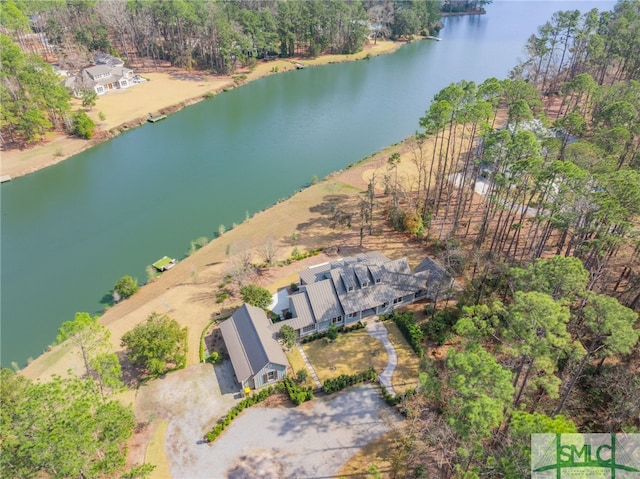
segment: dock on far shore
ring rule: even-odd
[[[149,113],[149,116],[147,120],[149,122],[154,123],[163,119],[167,118],[167,115],[160,114],[156,115]]]

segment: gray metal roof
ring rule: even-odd
[[[288,362],[281,347],[273,337],[273,333],[270,328],[271,323],[262,309],[244,303],[232,316],[221,324],[220,328],[238,381],[243,382],[258,372],[270,363],[287,366]]]
[[[325,321],[344,315],[337,296],[331,279],[326,279],[318,282],[307,285],[305,288],[314,317],[319,322]]]
[[[421,263],[415,269],[416,273],[420,273],[426,276],[428,294],[433,294],[441,291],[447,288],[452,284],[453,280],[452,276],[446,271],[444,267],[429,257],[425,257]]]
[[[431,294],[451,283],[451,276],[439,265],[428,257],[413,274],[406,258],[391,260],[379,252],[367,252],[315,266],[300,272],[300,276],[303,287],[303,292],[291,309],[294,316],[305,315],[302,319],[295,317],[289,321],[296,329],[313,324],[313,321],[325,321],[335,317],[377,307],[386,303],[391,303],[394,299],[424,291]],[[308,296],[308,302],[304,301],[302,295]],[[304,309],[308,305],[311,309]]]
[[[307,326],[313,325],[315,322],[307,294],[300,292],[289,297],[290,301],[290,310],[294,317],[286,322],[295,329],[301,329]]]
[[[323,263],[308,268],[298,273],[302,284],[310,284],[317,281],[322,278],[326,272],[330,271],[331,267],[330,263]]]

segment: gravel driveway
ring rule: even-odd
[[[297,408],[286,407],[266,408],[255,406],[243,412],[213,444],[200,443],[186,438],[180,447],[165,446],[168,453],[172,450],[180,453],[180,457],[172,456],[168,457],[173,478],[230,478],[234,479],[255,478],[304,478],[335,477],[341,466],[362,447],[388,430],[400,420],[398,415],[384,404],[376,390],[370,386],[360,386],[327,398],[318,398]]]
[[[165,451],[173,479],[262,478],[266,479],[335,477],[341,466],[362,447],[389,430],[392,425],[400,422],[400,417],[380,399],[378,391],[370,385],[359,386],[328,397],[320,397],[298,407],[267,407],[255,406],[244,411],[213,444],[202,443],[203,436],[239,399],[239,387],[234,383],[230,360],[214,368],[208,364],[198,364],[156,380],[140,388],[136,409],[146,417],[151,416],[168,421],[165,443]]]

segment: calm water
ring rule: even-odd
[[[48,169],[1,186],[1,364],[24,363],[28,357],[39,355],[54,339],[58,326],[79,311],[101,312],[103,298],[122,275],[130,274],[145,282],[145,267],[163,255],[182,258],[191,240],[201,236],[213,237],[220,224],[229,226],[287,196],[309,182],[314,174],[320,178],[414,133],[433,95],[447,84],[464,79],[480,82],[492,75],[503,79],[522,54],[525,39],[557,9],[611,9],[611,2],[552,1],[530,2],[495,2],[484,16],[446,18],[441,42],[421,41],[405,46],[395,53],[365,61],[312,68],[271,76],[187,108],[156,124],[147,124]]]

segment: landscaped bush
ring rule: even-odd
[[[328,329],[327,331],[316,333],[306,336],[299,341],[304,344],[329,336],[328,335]],[[360,321],[350,326],[346,326],[338,330],[339,333],[347,333],[359,330],[365,328],[365,324]]]
[[[218,364],[222,362],[222,358],[218,352],[214,351],[211,354],[206,357],[205,361],[212,364]]]
[[[299,386],[289,377],[285,375],[284,381],[284,385],[287,392],[291,400],[296,406],[301,404],[314,398],[313,390],[312,387],[307,387]]]
[[[349,326],[345,326],[340,332],[345,333],[347,333],[359,330],[365,328],[365,324],[361,321],[358,321],[358,322],[354,324]]]
[[[331,394],[356,384],[368,381],[377,381],[378,376],[372,366],[370,368],[362,372],[351,375],[342,374],[336,378],[326,380],[323,385],[323,389],[326,394]]]
[[[226,429],[233,419],[239,415],[245,408],[252,406],[267,399],[268,397],[281,391],[282,387],[278,383],[278,385],[267,387],[241,401],[235,406],[222,418],[221,418],[213,429],[205,435],[205,442],[212,442]]]
[[[384,317],[385,320],[391,319],[395,322],[405,338],[409,343],[414,351],[422,359],[424,352],[420,342],[424,339],[424,333],[416,323],[412,312],[403,312],[393,311]]]
[[[384,385],[381,385],[381,394],[385,402],[390,406],[395,406],[401,403],[405,398],[415,394],[417,392],[412,388],[408,389],[403,393],[393,395],[388,392]],[[404,414],[403,410],[399,411]]]

